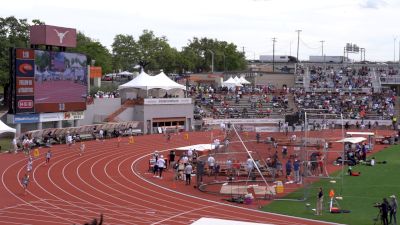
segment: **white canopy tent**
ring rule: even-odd
[[[154,78],[160,86],[158,88],[166,90],[177,89],[179,89],[186,90],[186,86],[182,85],[177,83],[171,79],[163,72],[161,72],[161,73],[155,76],[154,77]]]
[[[241,84],[251,84],[251,82],[247,81],[244,77],[243,75],[241,78],[240,76],[240,80],[239,78]]]
[[[241,87],[244,85],[240,84],[240,82],[235,81],[234,78],[230,77],[230,78],[222,83],[222,86],[225,87],[231,88],[236,87]]]
[[[119,86],[118,88],[119,90],[127,88],[136,88],[146,90],[152,89],[148,87],[153,83],[154,83],[154,78],[143,71],[142,71],[137,77],[126,83]]]
[[[0,120],[0,134],[9,132],[10,133],[16,133],[16,129],[12,128],[8,126]]]
[[[126,83],[119,86],[119,90],[127,88],[134,88],[146,90],[155,89],[165,89],[163,90],[179,89],[186,90],[186,86],[179,84],[172,80],[162,72],[159,74],[155,76],[151,76],[146,73],[142,71],[137,77],[130,81]]]
[[[123,90],[127,96],[130,96],[130,98],[136,98],[139,96],[144,97],[149,95],[156,97],[163,97],[166,93],[181,96],[183,96],[183,91],[181,90],[186,90],[186,86],[179,84],[172,80],[166,75],[162,72],[155,76],[151,76],[142,71],[137,77],[130,81],[126,83],[119,86],[118,88],[121,92]],[[128,89],[140,89],[133,92]]]
[[[345,138],[335,142],[339,142],[342,143],[347,143],[349,142],[354,144],[363,142],[367,140],[365,137],[348,137],[350,138]]]
[[[193,145],[187,146],[176,148],[176,150],[182,151],[186,151],[190,149],[195,149],[197,151],[202,152],[206,151],[213,150],[215,149],[215,145],[213,144],[196,144],[198,145]],[[224,145],[220,145],[220,147],[222,146]]]
[[[128,71],[124,71],[117,74],[120,76],[131,76],[134,74]]]

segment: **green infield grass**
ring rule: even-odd
[[[324,179],[312,184],[308,200],[303,201],[295,201],[275,200],[270,204],[265,206],[262,210],[270,212],[282,214],[313,219],[353,225],[363,225],[374,224],[374,219],[378,216],[379,209],[373,206],[376,203],[381,202],[384,196],[391,202],[389,196],[394,195],[399,198],[400,192],[400,145],[396,145],[385,149],[373,155],[378,163],[386,160],[387,164],[377,163],[374,167],[363,165],[358,165],[353,167],[353,171],[360,171],[362,175],[357,177],[345,175],[343,181],[339,180],[335,183],[331,183],[329,179]],[[329,212],[329,192],[332,188],[338,197],[340,196],[344,199],[336,201],[342,210],[350,210],[350,213],[333,214]],[[319,187],[322,187],[324,191],[324,212],[322,216],[315,215],[316,199]],[[296,197],[288,195],[288,197],[293,199]],[[291,195],[298,195],[298,192]],[[381,224],[379,220],[377,224]]]

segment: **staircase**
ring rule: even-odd
[[[372,77],[371,82],[372,80],[372,86],[374,89],[374,93],[380,93],[382,88],[381,88],[382,86],[380,78],[377,74],[376,74],[375,67],[372,72]],[[397,106],[397,103],[396,104]]]
[[[395,104],[394,108],[395,112],[394,115],[397,115],[399,118],[400,112],[400,100],[397,95]]]
[[[109,116],[108,115],[104,121],[105,122],[118,122],[119,120],[117,116],[119,115],[127,109],[127,108],[132,107],[134,106],[136,102],[132,100],[126,100],[122,106],[118,109],[112,113]]]
[[[311,81],[310,76],[311,76],[308,67],[306,71],[307,72],[305,72],[303,80],[304,84],[304,88],[306,91],[310,91],[310,79]]]
[[[298,109],[294,101],[294,97],[293,94],[289,94],[288,97],[288,107],[289,109],[293,109],[293,112],[297,112],[298,110]]]

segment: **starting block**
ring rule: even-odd
[[[184,134],[184,139],[187,140],[189,140],[189,134],[187,133]]]

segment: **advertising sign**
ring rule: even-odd
[[[27,59],[34,60],[34,50],[30,49],[17,49],[16,52],[16,59]]]
[[[209,124],[212,125],[224,123],[227,124],[227,123],[236,124],[278,124],[280,120],[281,122],[284,120],[280,119],[213,119],[207,118],[205,119],[204,120],[205,124]]]
[[[65,112],[64,115],[64,120],[75,120],[84,119],[84,112]]]
[[[276,132],[280,129],[277,127],[268,126],[265,126],[261,127],[255,127],[255,131],[258,132]]]
[[[241,129],[242,131],[247,132],[252,132],[256,129],[255,128],[254,126],[242,126]]]
[[[102,67],[98,67],[90,66],[90,78],[101,78],[102,76]]]
[[[76,47],[77,40],[76,39],[77,36],[76,29],[63,27],[54,26],[46,25],[35,25],[30,27],[30,43],[34,45],[46,45],[66,47]]]
[[[16,59],[16,76],[19,77],[34,77],[34,60],[30,60]]]
[[[22,95],[33,96],[34,94],[34,78],[26,77],[16,77],[16,95],[20,96]]]
[[[33,113],[35,112],[34,107],[34,96],[16,96],[16,109],[17,113]]]
[[[39,122],[39,115],[37,114],[17,114],[13,116],[15,117],[14,118],[13,123],[35,123]]]
[[[64,119],[64,113],[42,113],[44,114],[40,114],[40,122],[47,122],[56,121],[60,121]]]
[[[16,57],[15,62],[15,69],[14,67],[15,75],[15,90],[16,88],[15,96],[15,100],[16,104],[15,108],[17,113],[35,113],[34,102],[34,71],[35,73],[34,66],[34,51],[27,49],[16,49],[15,54]]]
[[[173,104],[190,104],[192,103],[192,99],[190,98],[158,98],[150,99],[146,98],[145,100],[144,98],[144,104],[147,105],[156,105]]]

